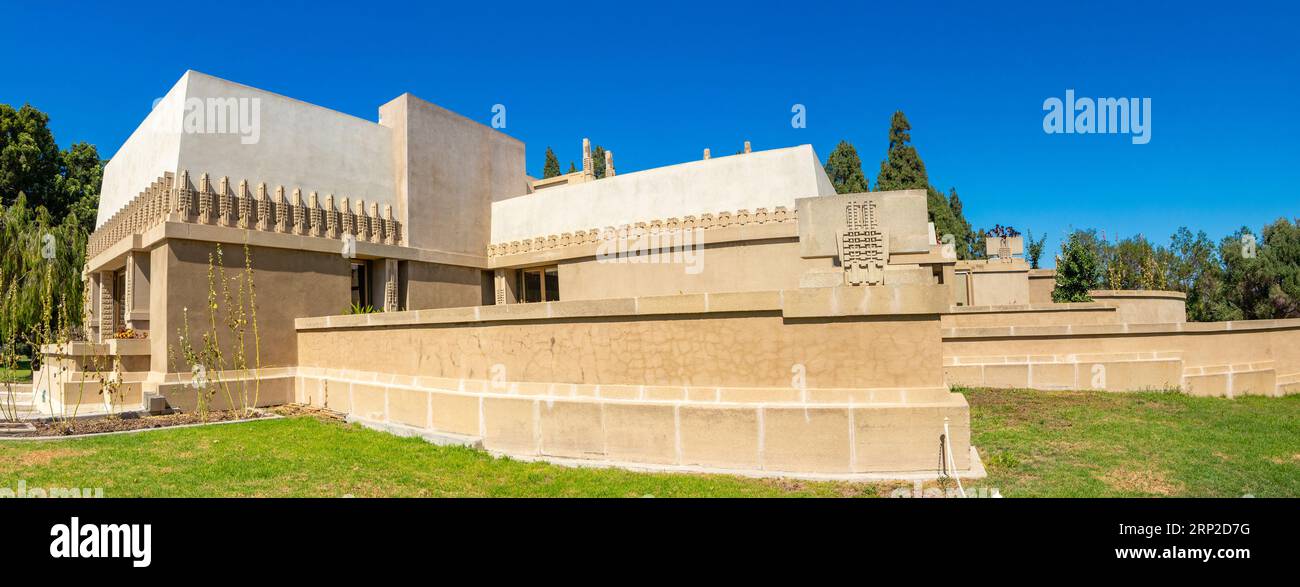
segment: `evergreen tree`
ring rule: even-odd
[[[1101,280],[1101,275],[1095,235],[1090,232],[1075,230],[1062,245],[1062,251],[1057,261],[1056,276],[1056,284],[1052,294],[1053,301],[1059,303],[1092,301],[1088,291],[1096,289]]]
[[[974,236],[967,221],[954,212],[949,200],[930,184],[925,166],[916,149],[911,143],[910,124],[902,111],[896,111],[892,117],[889,133],[889,144],[886,157],[881,163],[875,187],[877,191],[924,189],[927,193],[927,205],[929,220],[935,224],[936,235],[942,240],[947,235],[952,235],[952,242],[960,259],[974,257]],[[962,205],[958,199],[958,210]]]
[[[849,142],[841,140],[829,156],[825,165],[825,170],[833,185],[837,194],[857,193],[870,191],[861,165],[861,161],[855,147]]]
[[[595,178],[604,178],[606,173],[605,166],[605,150],[601,145],[595,145],[592,150],[592,165]]]
[[[574,162],[572,161],[571,160],[569,168],[568,173],[575,173],[577,170]]]
[[[551,178],[561,175],[560,167],[556,156],[552,149],[548,146],[546,150],[544,167],[543,172],[543,178]]]

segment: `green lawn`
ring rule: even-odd
[[[881,496],[904,484],[868,484],[749,479],[727,476],[635,473],[608,469],[580,469],[494,458],[478,450],[434,445],[310,417],[70,440],[0,444],[0,488],[15,488],[21,479],[30,487],[103,487],[106,496],[645,496]],[[971,402],[973,438],[989,470],[990,478],[965,482],[966,488],[998,488],[1003,496],[1123,496],[1130,495],[1241,496],[1300,496],[1300,397],[1236,399],[1194,398],[1178,394],[962,390]]]
[[[32,372],[30,368],[30,360],[25,358],[19,358],[16,371],[0,367],[0,382],[6,381],[27,382],[31,381],[32,376]]]
[[[998,488],[1003,496],[1157,496],[1240,497],[1248,493],[1257,497],[1300,497],[1300,394],[1283,397],[1203,398],[1174,393],[1049,392],[1028,390],[961,390],[972,406],[972,441],[979,450],[990,477],[966,483]]]

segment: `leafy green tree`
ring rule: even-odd
[[[1140,235],[1120,240],[1114,246],[1105,245],[1103,259],[1104,269],[1103,273],[1106,288],[1117,290],[1162,290],[1167,288],[1168,266],[1165,254]]]
[[[1046,234],[1042,235],[1039,239],[1035,240],[1033,235],[1032,230],[1028,230],[1025,242],[1025,246],[1026,256],[1030,262],[1031,268],[1036,269],[1040,268],[1040,260],[1045,246]]]
[[[862,170],[861,161],[855,147],[849,142],[841,140],[828,157],[825,166],[825,170],[833,185],[837,194],[858,193],[869,191],[867,180]]]
[[[32,208],[43,207],[57,220],[71,213],[86,232],[93,231],[103,172],[103,163],[95,147],[86,143],[77,143],[65,151],[60,151],[48,126],[49,116],[27,104],[17,111],[8,105],[0,104],[0,204],[13,205],[20,191],[26,195],[27,205]]]
[[[1294,223],[1285,219],[1280,219],[1262,229],[1262,239],[1245,227],[1224,239],[1219,248],[1224,270],[1224,277],[1220,289],[1222,301],[1231,307],[1224,311],[1228,319],[1274,319],[1300,317],[1300,222]]]
[[[57,178],[61,175],[62,157],[48,124],[49,120],[46,114],[27,104],[17,110],[6,104],[0,104],[0,200],[6,206],[13,205],[20,191],[26,194],[28,202],[43,207],[60,216],[70,204],[58,188]]]
[[[13,204],[0,210],[0,283],[0,292],[5,292],[0,310],[0,330],[7,332],[31,332],[33,328],[48,326],[52,329],[62,320],[70,324],[81,324],[82,286],[80,274],[84,262],[86,235],[73,216],[65,217],[64,222],[56,222],[44,207],[29,208],[25,194],[20,192]],[[51,301],[48,323],[44,320],[46,299]]]
[[[975,254],[975,237],[969,223],[954,210],[949,199],[930,184],[925,166],[915,147],[911,143],[910,124],[902,111],[896,111],[892,117],[889,133],[889,143],[886,157],[881,163],[875,186],[876,191],[923,189],[927,191],[927,207],[929,220],[934,223],[937,236],[951,235],[959,258],[973,258]],[[958,212],[962,208],[958,197]]]
[[[1174,290],[1184,292],[1187,296],[1186,308],[1188,321],[1212,321],[1223,320],[1232,313],[1232,307],[1224,302],[1221,291],[1224,283],[1224,276],[1217,245],[1211,241],[1204,231],[1193,234],[1187,227],[1180,227],[1171,238],[1169,249],[1170,256],[1167,279],[1168,286]]]
[[[573,173],[577,171],[576,167],[573,161],[571,161],[570,164],[569,168],[568,173]]]
[[[543,178],[550,178],[559,176],[561,173],[558,160],[552,149],[548,146],[546,150],[544,167],[543,172]]]
[[[1099,243],[1094,233],[1090,231],[1075,230],[1063,244],[1061,253],[1057,263],[1055,288],[1052,293],[1053,301],[1058,303],[1091,301],[1089,290],[1096,289],[1101,280],[1098,255]]]

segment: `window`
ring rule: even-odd
[[[538,267],[519,270],[518,291],[520,301],[527,303],[546,301],[558,301],[560,298],[557,265],[547,267]]]
[[[351,303],[356,306],[362,307],[371,305],[370,292],[370,274],[367,262],[353,262],[351,265]]]
[[[114,281],[113,286],[113,299],[115,324],[115,328],[124,328],[126,321],[126,278],[125,269],[115,271],[113,277]]]

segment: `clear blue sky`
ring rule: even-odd
[[[758,149],[810,143],[823,160],[841,138],[856,144],[872,181],[885,150],[889,114],[902,108],[913,123],[913,138],[937,188],[958,187],[973,225],[1007,224],[1050,234],[1047,257],[1056,252],[1058,237],[1070,227],[1093,227],[1124,236],[1141,233],[1163,243],[1179,225],[1205,230],[1216,239],[1240,227],[1300,215],[1297,98],[1300,70],[1296,7],[1285,3],[1039,2],[990,8],[970,2],[823,5],[815,2],[654,2],[639,8],[618,2],[464,2],[454,6],[311,2],[121,5],[61,7],[41,2],[6,3],[6,34],[0,37],[0,103],[30,103],[50,114],[59,144],[88,140],[108,158],[185,69],[194,69],[373,120],[379,105],[406,91],[486,123],[493,103],[507,105],[507,132],[527,142],[529,173],[540,175],[545,147],[553,146],[565,167],[579,156],[583,136],[614,150],[620,173],[696,159],[706,146],[718,155],[735,153],[747,139]],[[1042,131],[1043,101],[1068,89],[1087,97],[1148,97],[1153,101],[1151,142],[1139,146],[1120,135],[1047,135]],[[792,129],[790,109],[796,102],[807,106],[808,128]]]

